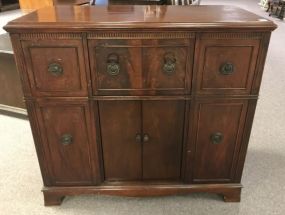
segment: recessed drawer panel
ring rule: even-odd
[[[198,68],[197,75],[197,93],[202,94],[229,94],[233,93],[242,94],[248,94],[250,93],[256,65],[259,46],[259,40],[248,40],[244,39],[226,40],[202,39],[200,42],[200,51],[198,63],[196,68]]]
[[[160,39],[154,40],[132,39],[134,40],[89,40],[89,49],[91,68],[91,72],[93,83],[93,93],[99,95],[142,95],[185,94],[190,92],[192,61],[194,43],[188,39],[173,40],[169,39],[165,40]]]
[[[33,95],[40,96],[84,96],[88,95],[83,50],[80,40],[52,41],[45,40],[36,42],[28,41],[23,41],[22,44],[25,57],[27,61],[27,70],[31,88]]]

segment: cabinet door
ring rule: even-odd
[[[136,136],[141,133],[141,103],[137,101],[99,101],[99,106],[101,130],[101,136],[104,162],[105,180],[111,181],[114,180],[136,180],[141,179],[142,170],[141,161],[141,145],[140,140],[136,140]]]
[[[222,100],[224,101],[201,102],[196,105],[195,116],[196,131],[195,140],[194,139],[194,135],[190,135],[193,139],[195,144],[194,150],[193,173],[193,181],[198,183],[217,182],[233,182],[239,149],[241,144],[241,140],[243,132],[244,123],[247,107],[247,101],[237,100]]]
[[[39,104],[38,113],[44,144],[45,153],[48,159],[48,167],[50,174],[52,185],[89,185],[94,184],[95,178],[93,171],[95,163],[99,162],[92,157],[92,155],[90,148],[92,144],[97,145],[92,140],[90,129],[90,115],[88,107],[88,103],[81,104],[69,103],[65,104],[61,102],[58,103],[54,102],[44,102]]]
[[[183,136],[184,121],[185,101],[143,101],[143,130],[144,134],[143,153],[143,178],[146,179],[174,180],[178,180],[180,178],[181,168],[181,159]]]

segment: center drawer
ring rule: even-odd
[[[186,39],[134,39],[130,40],[126,39],[95,39],[88,41],[93,89],[93,94],[98,95],[143,95],[184,94],[189,93],[190,89],[192,64],[194,45],[193,41]]]

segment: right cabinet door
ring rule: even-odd
[[[147,179],[154,180],[158,179],[165,180],[179,180],[181,171],[181,162],[184,124],[185,102],[186,101],[180,100],[173,101],[166,100],[162,101],[144,101],[142,115],[143,113],[143,136],[144,142],[142,146],[143,148],[143,179]]]
[[[194,125],[193,125],[195,137],[191,139],[193,141],[192,146],[193,158],[192,160],[193,164],[192,168],[193,179],[192,177],[194,183],[202,183],[215,182],[219,183],[232,182],[234,178],[236,166],[238,159],[238,153],[242,140],[243,130],[247,107],[247,101],[239,100],[216,100],[214,101],[197,102],[195,106]]]

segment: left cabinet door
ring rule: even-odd
[[[51,184],[54,186],[73,185],[90,185],[96,183],[96,169],[95,165],[98,163],[94,148],[96,148],[96,143],[91,134],[92,132],[90,119],[91,117],[88,102],[77,103],[69,102],[65,103],[56,101],[52,102],[39,102],[37,105],[37,115],[42,135],[43,147],[45,152]]]

